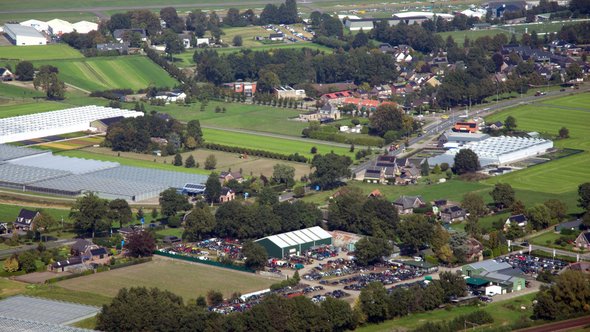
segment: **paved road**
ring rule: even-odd
[[[0,259],[6,258],[16,253],[20,253],[26,251],[37,248],[38,243],[30,245],[20,246],[15,248],[0,250]],[[47,242],[43,242],[46,248],[50,249],[63,246],[67,246],[75,243],[75,239],[62,239],[57,241]]]
[[[236,129],[219,127],[207,125],[201,125],[202,128],[219,130],[238,133],[255,135],[260,136],[284,139],[292,141],[297,141],[322,145],[327,145],[337,147],[346,148],[350,148],[350,144],[341,143],[305,138],[279,134],[256,131],[241,129]],[[355,148],[360,149],[365,149],[365,146],[355,145]]]

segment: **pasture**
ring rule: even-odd
[[[71,107],[71,105],[62,103],[61,102],[43,101],[34,102],[34,101],[22,103],[7,102],[6,104],[1,103],[1,97],[0,100],[0,118],[10,117],[38,113],[63,109]]]
[[[39,97],[43,97],[46,95],[42,91],[31,88],[27,88],[19,86],[15,84],[5,82],[0,84],[0,98],[5,99],[16,100],[14,101],[23,100],[29,98]]]
[[[196,103],[188,106],[181,106],[172,104],[161,107],[152,107],[160,112],[169,114],[178,120],[187,122],[191,120],[198,119],[202,125],[210,125],[216,127],[243,129],[263,132],[267,132],[295,136],[300,136],[303,129],[307,127],[307,123],[288,119],[298,117],[299,113],[306,111],[299,109],[297,110],[291,109],[249,104],[233,103],[227,103],[215,101],[209,101],[204,112],[200,112],[200,103]],[[225,113],[216,113],[215,110],[218,107],[227,109]]]
[[[36,66],[48,64],[55,66],[59,69],[59,75],[61,79],[68,83],[80,88],[91,91],[128,88],[135,90],[146,88],[151,85],[158,87],[174,87],[178,82],[174,79],[165,71],[147,58],[142,56],[123,56],[121,57],[99,57],[76,60],[50,61],[40,61],[35,63]]]
[[[181,296],[186,300],[196,298],[201,295],[205,295],[210,290],[220,290],[226,298],[235,292],[246,293],[267,288],[277,280],[264,278],[254,274],[213,267],[205,265],[193,264],[155,257],[153,261],[132,266],[58,282],[57,285],[66,289],[76,292],[80,291],[112,297],[116,295],[119,289],[126,287],[156,287],[163,290],[167,290]]]
[[[317,144],[313,142],[309,142],[304,140],[295,140],[242,133],[230,132],[218,129],[212,129],[204,128],[203,131],[205,139],[208,142],[226,145],[267,151],[284,154],[289,154],[298,153],[311,159],[312,155],[310,152],[311,148],[315,146],[318,154],[326,154],[332,151],[337,154],[346,155],[353,157],[353,153],[350,153],[348,148],[332,146],[325,144]]]
[[[464,39],[468,38],[473,41],[478,38],[487,36],[492,37],[499,34],[505,34],[509,36],[509,33],[506,31],[498,29],[492,29],[488,30],[471,30],[455,31],[441,32],[436,34],[440,35],[445,41],[450,35],[458,45],[462,47]]]
[[[83,58],[83,55],[75,49],[65,44],[54,44],[50,45],[28,46],[4,46],[0,47],[0,59],[12,59],[33,61],[34,60],[45,60],[68,59],[76,58],[77,59]],[[47,64],[53,64],[52,62]]]

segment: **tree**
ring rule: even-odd
[[[170,188],[160,193],[159,199],[159,203],[161,208],[161,213],[163,217],[167,219],[172,216],[174,216],[179,212],[188,210],[191,206],[186,197],[178,192],[175,188]]]
[[[289,165],[283,164],[275,164],[273,168],[273,180],[278,183],[284,183],[288,188],[292,187],[295,183],[294,176],[295,178],[295,168]]]
[[[279,203],[279,199],[277,193],[270,187],[265,187],[264,186],[258,195],[257,200],[258,204],[263,205],[273,206]]]
[[[381,322],[389,318],[390,318],[389,307],[389,300],[387,292],[382,283],[378,282],[372,282],[367,285],[367,287],[361,290],[359,297],[359,302],[361,310],[366,316],[368,322],[375,323]]]
[[[152,219],[156,220],[159,214],[158,210],[157,208],[153,208],[151,213]]]
[[[378,107],[374,113],[370,118],[370,126],[373,131],[378,135],[383,137],[386,132],[391,131],[398,131],[402,129],[404,116],[403,111],[394,103],[383,103]]]
[[[578,206],[582,208],[587,211],[590,211],[590,182],[585,182],[587,183],[580,184],[578,188]]]
[[[204,165],[205,169],[210,170],[211,170],[215,169],[217,161],[215,155],[211,154],[206,158]]]
[[[505,119],[504,124],[505,127],[508,131],[512,131],[517,128],[517,124],[516,120],[513,116],[509,116]]]
[[[30,81],[34,79],[35,73],[35,69],[32,63],[28,61],[22,61],[18,63],[16,67],[15,74],[19,80],[24,81]]]
[[[428,176],[430,172],[430,167],[426,158],[423,163],[421,165],[421,175],[424,176]]]
[[[454,273],[447,271],[439,273],[440,282],[444,292],[444,296],[445,302],[449,302],[452,298],[457,297],[464,297],[467,291],[467,286],[465,280],[459,271],[456,273]]]
[[[125,246],[127,250],[127,255],[133,257],[147,257],[152,256],[156,248],[156,242],[154,237],[152,233],[148,231],[138,230],[128,235],[127,240]]]
[[[29,250],[22,253],[18,255],[19,268],[27,273],[31,273],[36,271],[37,269],[36,263],[37,257],[33,250]]]
[[[503,208],[510,207],[515,200],[515,193],[513,189],[510,184],[504,183],[496,183],[493,189],[490,193],[496,206]]]
[[[381,262],[382,261],[382,257],[390,255],[392,251],[392,247],[388,240],[377,238],[372,238],[364,237],[355,244],[355,259],[358,264],[362,266],[366,266]]]
[[[70,216],[74,222],[74,231],[79,235],[85,235],[92,232],[92,238],[94,238],[96,231],[103,231],[108,229],[110,225],[107,221],[108,201],[100,198],[95,193],[89,192],[77,199],[70,211]]]
[[[399,228],[399,237],[402,243],[415,252],[422,246],[430,243],[434,233],[433,225],[426,219],[424,215],[413,214],[400,223]]]
[[[352,43],[352,47],[355,48],[363,47],[368,45],[369,40],[367,35],[362,29],[356,34]]]
[[[477,217],[485,215],[487,211],[487,209],[482,196],[474,192],[469,192],[464,195],[461,204],[462,208],[466,210],[469,213]]]
[[[216,226],[216,221],[208,206],[202,204],[198,204],[185,216],[185,228],[182,237],[186,240],[193,242],[205,239],[214,234],[214,230]]]
[[[130,207],[127,201],[123,199],[115,199],[108,203],[108,214],[110,221],[119,221],[119,227],[122,228],[124,224],[130,223],[132,219],[132,212]]]
[[[165,43],[165,51],[170,57],[171,59],[173,54],[179,54],[183,52],[184,50],[184,44],[182,40],[180,39],[179,35],[169,30],[167,30],[164,34],[163,38]]]
[[[221,184],[219,180],[219,174],[215,172],[212,172],[209,176],[206,182],[206,186],[204,194],[206,198],[211,204],[218,201],[219,198],[221,194]]]
[[[196,165],[196,163],[194,158],[191,154],[185,161],[185,167],[188,168],[194,168]]]
[[[274,92],[274,88],[280,86],[281,82],[278,75],[272,71],[268,70],[261,70],[259,74],[259,78],[257,82],[257,86],[256,87],[257,93],[269,93],[269,94]]]
[[[350,305],[343,301],[331,297],[327,297],[325,301],[321,302],[320,308],[327,313],[329,322],[332,326],[332,331],[337,332],[343,332],[347,330],[354,330],[357,324],[354,313],[352,311]]]
[[[590,310],[588,303],[590,303],[590,285],[586,276],[581,271],[567,270],[558,276],[550,287],[541,289],[536,298],[538,304],[534,306],[534,314],[535,318],[548,320],[565,319],[586,313]]]
[[[243,44],[243,40],[241,35],[235,35],[233,38],[232,42],[234,46],[239,47],[241,47]]]
[[[64,99],[65,93],[65,84],[58,78],[57,73],[57,68],[52,66],[44,65],[39,70],[37,74],[34,79],[34,86],[36,90],[40,88],[46,93],[47,99],[55,99],[59,100]]]
[[[332,152],[325,155],[315,155],[312,161],[312,165],[315,169],[312,175],[312,180],[324,190],[334,187],[339,182],[341,178],[350,176],[350,171],[349,167],[352,163],[351,157],[346,156],[341,156]]]
[[[475,214],[472,214],[468,215],[466,220],[467,220],[465,227],[465,232],[471,236],[477,236],[481,235],[482,231],[482,230],[478,222],[478,218]]]
[[[209,290],[206,295],[207,303],[209,306],[213,306],[214,307],[219,305],[224,302],[223,301],[223,295],[220,291]]]
[[[173,165],[176,166],[182,166],[183,162],[182,157],[180,153],[176,153],[176,154],[173,161]]]
[[[480,169],[480,163],[478,157],[476,153],[469,149],[462,149],[454,156],[454,170],[456,174],[461,174],[474,172]]]
[[[187,123],[186,132],[187,137],[193,138],[194,139],[196,144],[195,148],[199,146],[199,145],[203,143],[203,133],[200,125],[200,121],[198,120],[192,120]]]
[[[569,129],[565,127],[563,127],[559,130],[558,135],[558,137],[563,139],[568,138],[569,138]]]
[[[246,267],[255,270],[263,270],[266,265],[268,259],[268,255],[265,248],[261,245],[255,242],[250,241],[243,244],[243,254],[246,258],[245,263]]]
[[[17,254],[14,254],[5,261],[4,262],[3,267],[4,271],[11,273],[11,272],[15,272],[19,270],[19,263]]]
[[[57,224],[57,222],[52,216],[47,213],[43,211],[39,211],[40,213],[39,217],[36,218],[34,224],[34,230],[37,231],[43,230],[42,231],[47,233],[48,229],[49,229]]]
[[[316,154],[318,150],[317,151],[317,147],[313,146],[310,150],[310,153],[315,155]]]
[[[511,212],[513,215],[524,214],[526,211],[526,207],[522,201],[517,199],[512,203],[511,207],[510,205]]]
[[[552,220],[550,212],[546,205],[541,204],[537,204],[526,211],[527,218],[529,223],[533,229],[538,230],[544,229],[548,227],[552,224]]]

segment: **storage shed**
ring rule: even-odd
[[[18,24],[4,24],[4,32],[7,37],[17,46],[43,45],[47,45],[47,38],[34,28],[30,26],[25,26]]]
[[[303,252],[313,247],[323,245],[332,245],[332,236],[326,231],[318,226],[316,226],[295,231],[274,235],[259,239],[255,241],[264,247],[270,257],[281,258],[293,255],[299,255]]]

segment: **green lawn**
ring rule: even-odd
[[[180,167],[169,164],[158,163],[147,160],[127,158],[123,156],[120,157],[96,153],[80,150],[71,150],[67,151],[54,152],[54,154],[72,157],[117,162],[122,165],[149,168],[188,173],[201,174],[208,174],[211,172],[201,169]]]
[[[152,108],[160,112],[169,114],[178,120],[187,122],[191,120],[198,119],[204,125],[210,125],[215,127],[232,128],[275,133],[296,136],[300,136],[302,131],[309,124],[288,119],[295,118],[304,110],[298,110],[257,105],[236,103],[227,103],[215,101],[209,101],[205,112],[200,112],[200,103],[196,103],[188,106],[181,106],[174,104]],[[226,113],[215,113],[216,107],[226,108]]]
[[[17,116],[31,114],[44,112],[58,110],[68,108],[73,106],[64,103],[58,102],[53,102],[41,100],[37,102],[34,101],[22,103],[16,103],[0,104],[0,118],[3,118]]]
[[[67,219],[69,214],[69,210],[49,208],[42,208],[26,207],[15,205],[4,204],[0,204],[0,221],[6,222],[7,221],[14,221],[20,212],[21,208],[25,208],[33,210],[41,209],[46,212],[50,215],[56,220],[61,221],[61,218]]]
[[[179,83],[167,74],[168,73],[144,56],[123,56],[119,57],[97,57],[78,60],[48,61],[35,62],[36,66],[47,64],[55,66],[59,68],[59,75],[62,80],[77,87],[91,91],[102,90],[127,88],[135,90],[146,88],[151,85],[159,87],[172,87]]]
[[[397,319],[390,320],[377,325],[368,325],[357,329],[356,331],[361,332],[393,331],[397,329],[407,330],[408,329],[414,329],[427,322],[433,322],[448,321],[458,316],[468,314],[480,309],[485,311],[492,315],[494,321],[491,326],[498,327],[508,325],[515,322],[520,318],[524,316],[528,317],[532,315],[532,301],[536,294],[528,294],[510,300],[488,304],[481,307],[475,306],[468,306],[454,307],[449,310],[442,309],[421,313],[413,314]],[[527,307],[522,311],[521,306]]]
[[[448,36],[452,36],[452,37],[458,45],[462,46],[463,42],[466,37],[473,41],[481,37],[488,36],[492,37],[498,34],[504,34],[508,35],[507,31],[496,29],[492,29],[488,30],[472,30],[454,31],[442,32],[438,33],[445,41]]]
[[[275,280],[267,279],[257,275],[199,264],[193,264],[166,259],[155,258],[154,261],[91,275],[58,282],[57,285],[76,293],[80,291],[95,294],[99,294],[104,297],[114,297],[120,288],[127,287],[155,287],[172,292],[183,297],[185,300],[194,299],[212,289],[221,291],[226,297],[235,292],[245,293],[268,288]]]
[[[350,153],[348,148],[335,147],[333,146],[302,141],[297,141],[286,139],[255,135],[238,133],[215,129],[203,129],[204,137],[207,142],[239,147],[262,150],[289,155],[295,153],[311,158],[312,156],[310,152],[311,148],[315,146],[318,154],[326,154],[332,152],[339,154],[353,156],[353,153]]]
[[[53,60],[60,59],[83,58],[83,56],[80,52],[65,44],[54,44],[50,45],[28,46],[0,46],[0,60],[3,59],[34,60]]]
[[[111,297],[100,294],[89,292],[79,291],[74,291],[51,284],[52,285],[29,285],[23,294],[24,295],[46,298],[54,300],[64,301],[95,306],[102,306],[103,304],[107,304],[111,302]],[[78,278],[71,280],[77,280]]]
[[[43,97],[46,95],[42,91],[25,88],[13,85],[6,83],[0,83],[0,98],[5,99],[7,98],[15,100],[31,98],[36,97]]]

